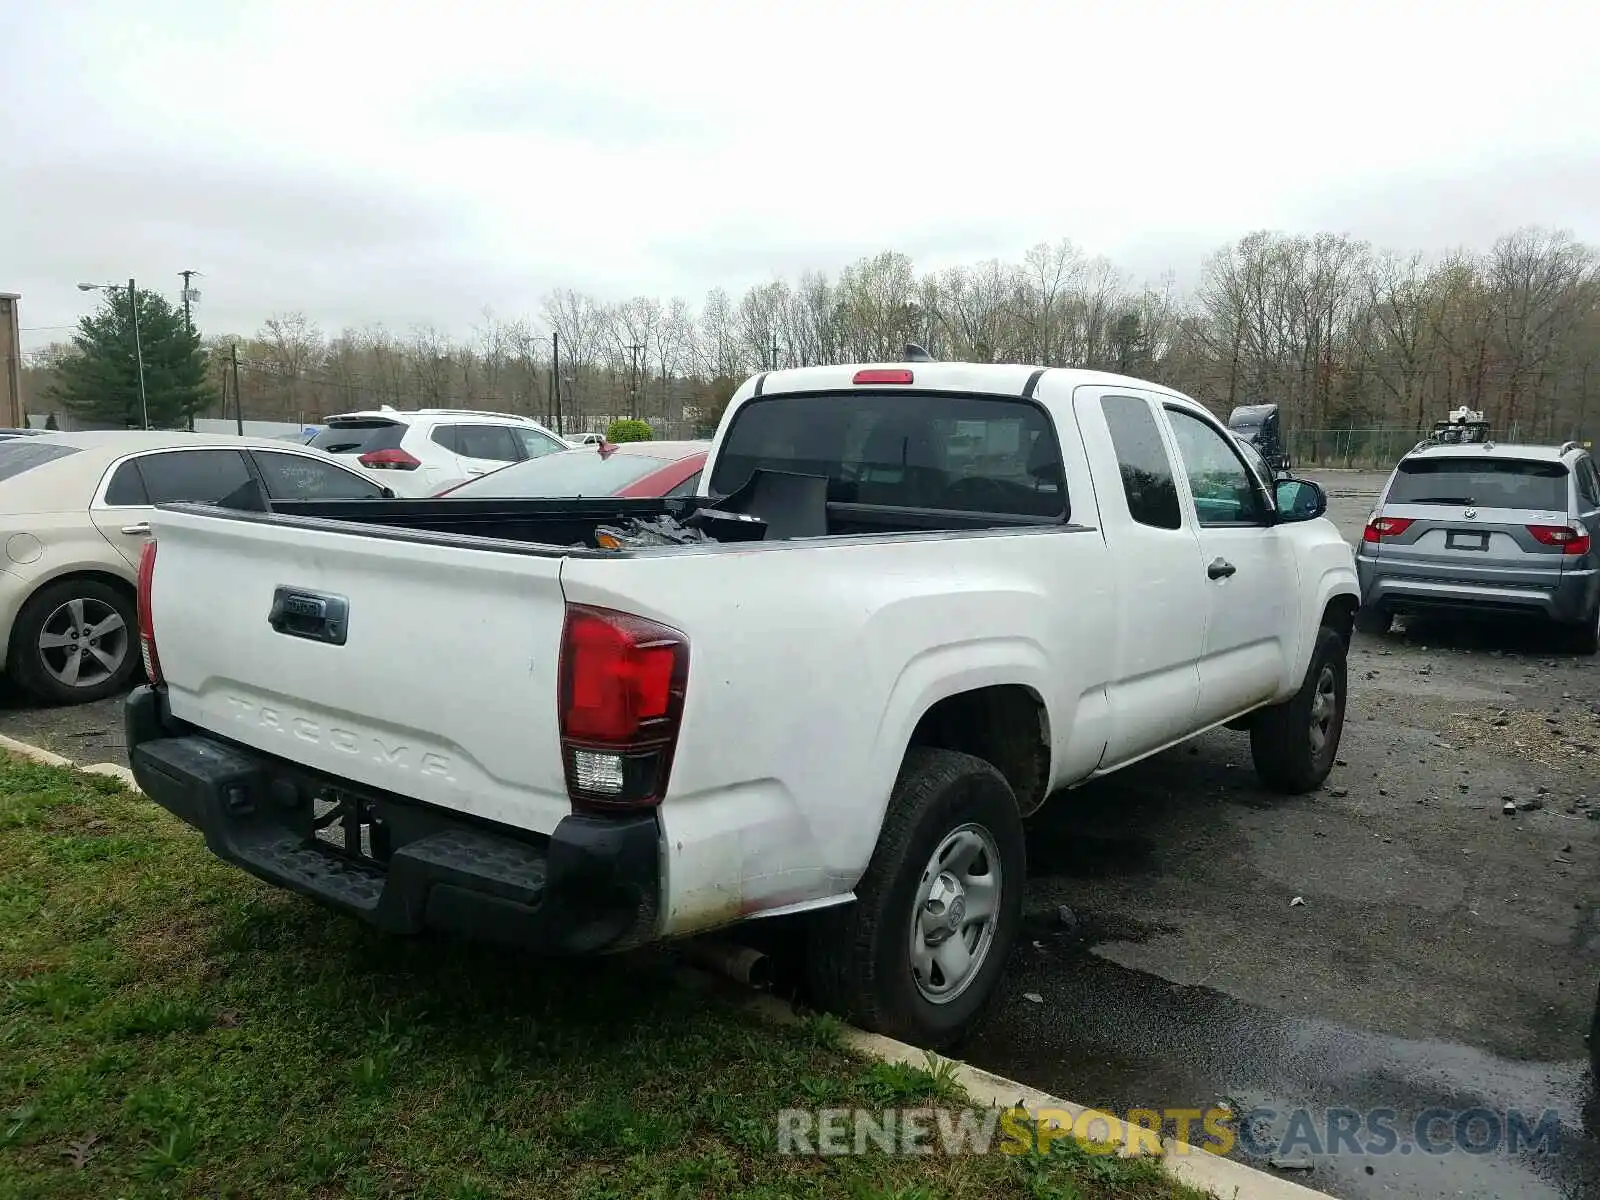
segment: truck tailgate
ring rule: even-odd
[[[222,736],[353,782],[547,834],[571,811],[561,766],[557,720],[557,670],[563,623],[562,558],[392,539],[368,534],[281,525],[162,509],[150,521],[158,545],[151,604],[156,644],[173,716]],[[277,629],[268,621],[276,599],[290,601],[287,625],[303,633],[321,623],[296,621],[308,593],[346,604],[343,626],[323,640]]]

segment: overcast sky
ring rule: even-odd
[[[0,291],[21,291],[25,345],[42,346],[93,305],[73,284],[128,278],[176,296],[181,268],[202,270],[200,320],[206,332],[251,332],[271,313],[301,309],[329,330],[371,322],[465,331],[487,305],[503,316],[532,315],[549,289],[569,286],[610,299],[731,289],[896,248],[926,268],[1021,254],[1033,243],[1067,236],[1142,280],[1170,268],[1191,281],[1206,252],[1253,229],[1338,230],[1406,250],[1484,245],[1519,224],[1553,225],[1600,242],[1600,87],[1593,6],[1574,0],[1523,0],[1515,5],[1358,0],[1322,4],[1225,0],[802,2],[547,3],[255,0],[9,0],[0,16]]]

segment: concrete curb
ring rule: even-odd
[[[0,750],[4,750],[23,758],[40,764],[58,767],[72,767],[76,765],[66,758],[40,747],[5,736],[0,734]]]
[[[1074,1119],[1090,1109],[954,1059],[943,1058],[905,1043],[845,1025],[844,1044],[854,1052],[878,1061],[915,1066],[945,1065],[970,1098],[979,1105],[1004,1108],[1022,1106],[1035,1113],[1048,1108],[1070,1113]],[[1327,1195],[1169,1138],[1163,1139],[1162,1164],[1171,1175],[1187,1185],[1211,1192],[1221,1200],[1327,1200]],[[79,767],[65,757],[35,745],[0,735],[0,750],[43,765],[70,768],[117,779],[135,792],[139,791],[129,768],[109,762]],[[770,995],[751,991],[735,997],[762,1018],[776,1024],[793,1025],[801,1019],[789,1005]],[[694,987],[729,992],[736,986],[703,970],[685,967],[679,975]]]
[[[1162,1163],[1169,1174],[1189,1186],[1209,1191],[1221,1200],[1328,1200],[1328,1195],[1170,1138],[1163,1138]],[[977,1105],[1004,1108],[1022,1106],[1035,1113],[1045,1109],[1062,1110],[1076,1118],[1090,1109],[957,1060],[931,1055],[934,1064],[946,1068]],[[802,1019],[787,1003],[764,993],[742,993],[737,986],[698,968],[688,967],[680,973],[693,987],[737,993],[736,999],[762,1018],[776,1024],[793,1025]],[[931,1053],[896,1040],[845,1025],[843,1037],[845,1046],[863,1056],[885,1062],[928,1068]]]

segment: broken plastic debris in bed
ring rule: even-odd
[[[760,516],[746,512],[730,511],[719,507],[700,509],[686,517],[683,523],[686,527],[708,534],[711,539],[720,542],[739,542],[763,540],[768,534],[768,522]]]
[[[654,519],[633,518],[621,524],[600,526],[595,529],[595,542],[602,549],[615,550],[662,546],[711,543],[717,540],[701,530],[688,528],[670,516],[665,515]]]
[[[596,545],[603,549],[617,550],[649,547],[762,540],[767,530],[767,523],[759,517],[750,514],[702,508],[680,521],[667,513],[653,519],[633,518],[619,524],[596,527],[594,536]]]

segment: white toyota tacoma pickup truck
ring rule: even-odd
[[[398,932],[449,931],[551,952],[601,953],[777,914],[805,914],[812,998],[864,1026],[935,1047],[967,1032],[996,988],[1019,927],[1025,871],[1024,820],[1052,796],[1223,724],[1248,731],[1259,776],[1282,792],[1315,790],[1333,765],[1345,710],[1347,645],[1359,596],[1352,557],[1312,482],[1263,482],[1222,425],[1192,399],[1135,379],[1078,370],[920,362],[771,372],[745,382],[726,409],[695,497],[659,500],[394,500],[273,503],[260,512],[181,504],[156,510],[140,572],[141,639],[150,683],[129,697],[125,722],[133,772],[147,795],[203,832],[212,852],[256,875]],[[717,540],[621,550],[598,528],[666,514]]]

